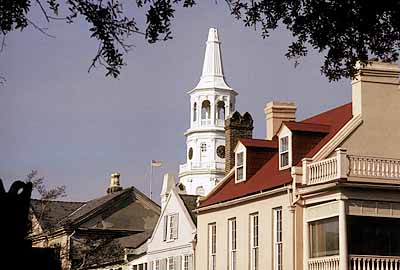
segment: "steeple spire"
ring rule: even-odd
[[[218,35],[218,30],[215,28],[209,28],[208,39],[206,43],[206,49],[201,78],[198,84],[195,88],[196,89],[215,88],[232,90],[225,81],[222,61],[220,43],[221,45]]]

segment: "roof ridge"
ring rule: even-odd
[[[329,109],[325,111],[319,113],[306,118],[300,121],[300,122],[304,123],[306,121],[312,120],[314,118],[323,114],[333,112],[331,111],[337,110],[343,107],[348,106],[351,104],[352,104],[352,102],[348,102],[348,103],[343,104]]]
[[[80,201],[67,201],[57,200],[53,200],[37,199],[33,199],[35,198],[29,200],[34,201],[38,201],[38,202],[42,201],[53,202],[70,203],[80,203],[84,204],[88,202]]]

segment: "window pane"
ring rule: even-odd
[[[241,168],[237,168],[237,179],[239,180],[243,179],[243,167],[239,167]]]
[[[285,153],[283,153],[279,156],[281,156],[281,167],[287,166],[289,163],[289,153],[287,152]]]
[[[288,138],[287,136],[280,139],[280,151],[283,152],[288,151]]]
[[[243,152],[239,153],[237,153],[236,160],[236,166],[242,166],[243,164]]]
[[[333,218],[325,219],[310,223],[311,257],[319,257],[337,255],[339,254],[339,233],[338,216]]]

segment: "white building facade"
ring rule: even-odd
[[[237,93],[226,83],[224,75],[221,53],[220,42],[216,28],[210,28],[206,45],[206,49],[202,73],[200,80],[196,87],[187,93],[190,95],[190,128],[185,132],[187,146],[186,163],[181,165],[179,169],[179,182],[185,185],[187,194],[206,195],[224,175],[225,167],[225,139],[224,126],[225,120],[229,114],[235,110],[235,100]]]

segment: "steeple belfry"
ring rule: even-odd
[[[220,41],[218,35],[218,30],[215,28],[209,28],[208,39],[206,43],[206,48],[203,66],[202,73],[200,80],[198,84],[194,89],[206,89],[212,88],[225,89],[232,90],[225,81],[221,54]]]

